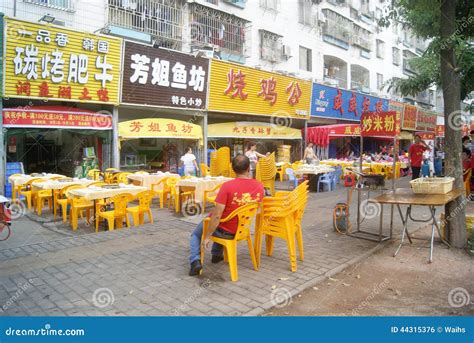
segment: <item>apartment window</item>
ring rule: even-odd
[[[361,48],[367,51],[372,51],[372,36],[371,32],[365,29],[358,25],[354,24],[353,25],[353,26],[352,44]]]
[[[214,5],[218,5],[219,4],[219,0],[206,0],[206,2]]]
[[[280,62],[281,58],[282,40],[282,36],[276,34],[265,30],[260,30],[260,56],[262,60],[273,62]]]
[[[377,88],[378,90],[382,90],[384,85],[384,83],[383,74],[377,73]]]
[[[312,0],[298,0],[299,22],[300,23],[305,25],[312,26],[316,25],[315,15],[313,12],[313,4]]]
[[[351,36],[352,26],[352,22],[348,19],[331,10],[327,9],[323,9],[323,13],[326,19],[325,23],[322,30],[323,36],[323,40],[329,43],[340,47],[348,50]]]
[[[312,71],[312,50],[307,48],[299,46],[299,69],[308,71]]]
[[[246,0],[223,0],[224,2],[229,3],[236,6],[241,8],[245,8]]]
[[[376,41],[376,56],[379,58],[384,59],[385,55],[385,43],[382,41],[378,39]]]
[[[400,49],[393,47],[392,50],[392,63],[395,65],[399,66],[400,64]]]
[[[259,1],[261,9],[269,10],[277,12],[279,11],[280,0],[261,0]]]
[[[26,2],[43,6],[55,9],[69,11],[74,11],[74,0],[27,0],[24,2]]]

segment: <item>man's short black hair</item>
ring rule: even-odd
[[[468,136],[464,136],[462,139],[462,143],[464,143],[466,141],[470,141],[470,137]]]
[[[470,133],[470,135],[474,135],[474,130],[471,130]]]
[[[237,174],[242,174],[248,171],[250,166],[250,161],[248,157],[242,154],[237,154],[232,160],[232,167],[233,171]]]

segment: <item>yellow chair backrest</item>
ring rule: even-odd
[[[170,189],[174,189],[176,187],[176,183],[181,179],[178,177],[168,177],[166,181],[166,184]]]
[[[22,187],[25,189],[31,189],[32,183],[35,182],[43,182],[47,181],[47,179],[41,178],[33,178],[24,183]]]
[[[87,177],[90,178],[94,180],[98,180],[100,176],[100,172],[101,173],[99,169],[92,169],[87,172]]]
[[[73,189],[85,188],[81,185],[68,185],[60,189],[59,194],[59,198],[66,198],[68,193],[67,192]]]
[[[212,151],[210,155],[210,170],[211,176],[218,176],[217,156],[217,152],[216,151]]]
[[[92,206],[93,204],[94,203],[90,200],[85,199],[87,198],[81,197],[72,197],[71,200],[71,206],[73,207],[88,206]]]
[[[154,195],[155,197],[155,192],[150,190],[146,190],[137,194],[136,197],[137,197],[139,202],[139,206],[140,210],[147,210],[150,208]]]
[[[133,174],[129,172],[120,172],[122,173],[118,173],[113,179],[114,179],[119,183],[123,183],[128,184],[129,181],[128,176],[129,175]]]
[[[110,198],[110,202],[114,204],[114,215],[117,216],[126,215],[126,210],[128,202],[132,201],[134,196],[128,193],[123,193]]]
[[[210,172],[209,168],[206,164],[202,163],[200,165],[201,175],[204,177],[210,174]]]
[[[237,217],[238,219],[238,225],[236,233],[234,237],[235,240],[240,240],[245,238],[249,235],[250,227],[252,220],[256,215],[257,211],[259,207],[259,203],[250,203],[240,207],[235,210],[231,213],[225,218],[220,220],[220,223],[227,222],[231,220],[232,218]]]

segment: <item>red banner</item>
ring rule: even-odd
[[[436,130],[435,132],[437,137],[444,137],[445,135],[445,126],[443,125],[436,125]],[[464,136],[469,135],[470,131],[471,128],[472,130],[472,125],[471,127],[468,125],[464,125],[462,129],[462,135]]]
[[[3,109],[3,126],[15,128],[28,127],[59,128],[89,129],[100,130],[108,130],[112,129],[112,120],[111,115],[91,112],[73,110],[69,111],[45,110],[39,110],[15,108],[16,109]]]
[[[416,130],[417,114],[417,107],[412,105],[406,104],[405,105],[403,113],[403,117],[402,121],[401,128],[405,130],[412,130],[412,131]]]
[[[400,133],[400,113],[393,111],[386,112],[371,112],[363,113],[361,117],[361,136],[368,137],[397,137]]]

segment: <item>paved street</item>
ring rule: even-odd
[[[95,233],[94,229],[82,221],[76,233],[60,222],[42,221],[32,213],[14,222],[12,237],[8,240],[0,243],[0,302],[3,306],[3,315],[133,315],[257,315],[309,287],[359,261],[383,246],[376,243],[336,234],[332,227],[332,211],[336,202],[345,201],[346,189],[341,189],[330,193],[312,193],[303,221],[305,252],[305,262],[298,261],[298,272],[291,273],[286,246],[282,241],[276,241],[273,257],[262,256],[260,271],[254,271],[245,244],[240,245],[238,257],[239,282],[231,282],[228,267],[224,262],[216,265],[210,263],[210,253],[207,254],[204,272],[200,278],[188,276],[188,237],[200,218],[184,218],[167,209],[154,209],[155,223],[135,228]],[[378,217],[363,222],[364,227],[375,229],[378,224]],[[396,215],[394,235],[397,240],[400,229],[400,221]],[[384,227],[388,229],[389,211],[385,211],[386,219]],[[408,180],[400,180],[399,184],[406,187]],[[354,205],[351,209],[353,218],[357,211]]]

